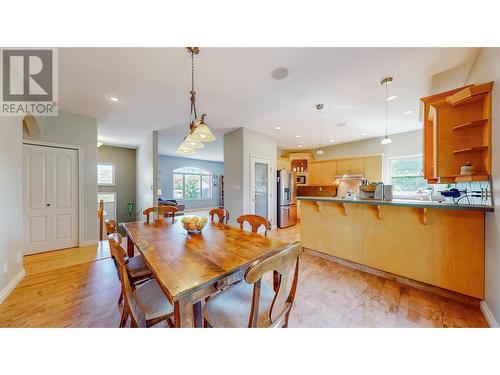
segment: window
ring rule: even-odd
[[[111,185],[115,185],[115,169],[113,164],[98,164],[97,167],[97,171],[98,185],[105,185],[109,186]]]
[[[173,199],[208,199],[212,197],[212,192],[211,183],[212,175],[210,171],[204,169],[193,167],[184,167],[173,170]]]
[[[422,155],[415,155],[413,156],[409,156],[393,158],[389,158],[389,171],[391,183],[393,186],[394,191],[413,192],[420,188],[424,188],[428,185],[426,181],[422,176]]]

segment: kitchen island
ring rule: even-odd
[[[364,266],[480,299],[484,299],[484,244],[485,212],[494,210],[491,206],[469,205],[458,205],[447,203],[399,200],[387,201],[365,200],[350,200],[333,197],[297,197],[301,202],[301,242],[307,248]]]

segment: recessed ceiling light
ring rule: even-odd
[[[303,137],[301,136],[303,135],[297,135],[294,137],[299,138]]]
[[[397,96],[391,96],[387,98],[387,101],[389,101],[393,100],[397,98]]]
[[[298,147],[301,148],[304,146],[301,144],[299,144]]]
[[[331,139],[330,142],[334,143],[335,141],[335,139]]]
[[[117,97],[111,96],[110,95],[109,100],[110,100],[114,102],[119,102],[119,99]]]
[[[408,115],[414,112],[410,110],[404,112],[405,115]]]
[[[363,136],[367,136],[369,134],[365,133],[360,134]]]
[[[282,127],[278,126],[274,128],[277,130],[280,130],[281,128]]]

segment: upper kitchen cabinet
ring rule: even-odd
[[[279,157],[277,160],[276,169],[279,170],[291,170],[291,164],[290,159]]]
[[[424,113],[424,177],[431,183],[445,183],[465,181],[490,180],[491,171],[491,101],[493,82],[467,86],[461,88],[421,99],[423,104]],[[470,164],[473,168],[473,174],[461,174],[461,167]]]
[[[357,158],[353,159],[347,159],[337,160],[337,173],[338,175],[349,174],[362,174],[365,172],[364,169],[364,158]]]
[[[364,158],[364,176],[368,181],[373,182],[378,182],[382,181],[382,156],[375,156],[371,157]]]
[[[309,185],[331,186],[335,185],[336,177],[338,175],[353,174],[361,174],[370,181],[382,181],[382,156],[380,155],[361,158],[323,160],[309,163]]]
[[[311,162],[309,165],[309,185],[313,185],[332,186],[335,184],[335,177],[337,173],[336,160],[327,160],[325,161],[321,161]]]

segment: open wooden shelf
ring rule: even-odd
[[[485,181],[490,180],[490,176],[488,174],[484,173],[474,173],[470,175],[454,175],[455,181],[456,182],[461,182],[480,181]]]
[[[447,183],[489,180],[491,174],[492,128],[492,90],[494,81],[480,84],[470,85],[421,99],[424,106],[424,177],[430,183]],[[467,162],[474,168],[475,174],[468,176],[456,175]]]
[[[476,146],[478,147],[473,147],[456,150],[452,151],[453,154],[465,153],[470,152],[476,152],[483,151],[488,149],[488,146]]]
[[[472,121],[456,126],[455,126],[451,129],[455,131],[465,129],[482,126],[488,122],[488,119],[483,119],[481,120]]]

